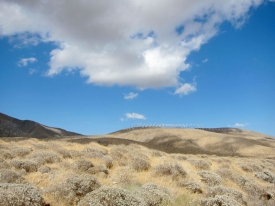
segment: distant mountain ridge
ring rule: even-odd
[[[29,120],[20,120],[7,115],[2,113],[0,113],[0,137],[27,137],[42,138],[57,137],[82,135],[77,133],[76,133],[64,130],[64,129],[49,127],[33,121]]]

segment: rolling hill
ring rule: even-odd
[[[0,137],[27,137],[42,138],[57,137],[68,136],[81,135],[76,133],[67,131],[59,128],[55,128],[43,125],[39,123],[33,121],[27,120],[20,120],[9,116],[2,113],[0,113]]]

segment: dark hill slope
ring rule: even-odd
[[[20,120],[9,116],[2,113],[0,113],[0,137],[27,137],[44,138],[55,137],[70,136],[81,135],[76,133],[67,131],[59,128],[55,128],[46,126],[33,121],[27,120]]]

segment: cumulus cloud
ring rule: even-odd
[[[57,75],[64,71],[80,70],[80,74],[87,77],[87,82],[98,85],[131,85],[139,89],[173,87],[180,91],[190,90],[195,91],[194,85],[182,84],[180,80],[180,74],[191,66],[185,60],[192,51],[199,50],[202,45],[206,43],[219,32],[219,25],[225,21],[231,22],[234,27],[239,27],[246,21],[250,7],[257,7],[264,0],[232,0],[228,1],[212,0],[157,0],[153,1],[141,0],[134,0],[130,1],[122,0],[114,1],[110,0],[100,1],[72,1],[60,0],[56,1],[32,0],[0,0],[0,35],[10,37],[19,34],[27,34],[36,38],[22,38],[27,42],[34,44],[41,42],[54,42],[58,47],[52,50],[47,75],[52,76]]]
[[[37,61],[37,59],[33,57],[29,57],[31,58],[22,58],[18,61],[17,65],[20,66],[26,66],[30,63],[33,63]]]
[[[146,120],[146,117],[143,115],[136,113],[127,113],[124,115],[128,118],[126,119],[141,119]]]
[[[176,90],[174,93],[175,94],[177,94],[181,96],[190,94],[191,92],[195,92],[197,90],[196,87],[196,83],[191,83],[193,84],[187,83],[186,83],[182,85],[178,88]]]
[[[136,98],[137,98],[138,94],[139,93],[135,93],[131,92],[128,94],[124,94],[124,99],[128,99],[130,100]]]
[[[233,126],[240,127],[244,127],[248,125],[248,123],[237,123]]]

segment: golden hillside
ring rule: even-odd
[[[32,138],[6,138],[0,139],[0,205],[49,205],[53,206],[74,205],[141,205],[145,206],[169,205],[173,206],[180,205],[199,206],[228,205],[232,206],[245,205],[251,206],[265,205],[270,206],[275,205],[275,174],[274,141],[271,137],[246,130],[214,131],[208,131],[193,129],[136,128],[132,130],[125,130],[102,136],[54,138],[41,140]]]

